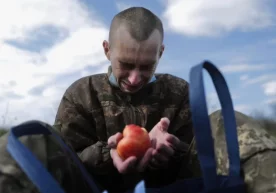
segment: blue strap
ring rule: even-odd
[[[190,72],[190,92],[189,90],[191,109],[195,135],[197,146],[198,156],[201,166],[202,173],[203,175],[205,188],[210,189],[215,189],[218,185],[216,182],[217,175],[216,170],[216,162],[215,158],[214,145],[210,123],[208,113],[206,102],[204,86],[203,79],[203,69],[206,69],[211,77],[216,89],[222,109],[222,113],[224,121],[226,139],[228,155],[230,164],[229,165],[229,176],[240,176],[240,166],[239,147],[237,135],[236,123],[234,111],[232,102],[230,94],[228,88],[227,84],[223,76],[217,68],[210,62],[207,61],[193,67]]]
[[[90,187],[93,193],[98,193],[100,192],[96,185],[87,171],[81,162],[76,155],[63,141],[55,132],[46,127],[38,121],[30,121],[15,127],[11,129],[8,139],[7,150],[19,165],[29,178],[37,187],[41,193],[65,193],[64,191],[58,183],[41,163],[41,162],[36,159],[31,151],[22,144],[18,139],[19,137],[29,135],[43,134],[44,135],[52,135],[57,141],[63,149],[74,161],[77,165],[81,172],[84,178]]]

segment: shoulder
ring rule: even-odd
[[[189,85],[187,81],[179,77],[169,74],[162,74],[160,73],[155,75],[158,82],[159,82],[164,85],[164,86],[169,93],[175,93],[173,94],[184,96],[182,95],[187,95],[188,91],[188,89]]]
[[[66,90],[64,94],[65,97],[72,100],[78,100],[79,98],[83,98],[84,100],[89,96],[95,96],[96,94],[93,95],[92,93],[96,93],[100,91],[100,90],[110,86],[108,83],[107,73],[103,73],[101,74],[97,74],[84,77],[81,78],[73,82]]]
[[[237,126],[237,130],[239,146],[240,156],[242,162],[248,161],[248,160],[256,155],[260,154],[265,151],[276,150],[276,140],[273,136],[269,135],[265,128],[262,127],[256,120],[251,117],[236,111],[235,110],[235,114]],[[227,153],[226,148],[224,126],[223,121],[223,117],[220,110],[215,112],[210,115],[210,120],[215,141],[215,147],[217,155],[217,160],[218,158],[221,165],[221,169],[225,167],[228,162],[225,158],[227,158]]]
[[[101,73],[103,74],[97,74],[83,77],[73,82],[66,90],[68,92],[72,92],[79,91],[85,89],[90,89],[103,83],[103,82],[107,82],[107,74],[105,73]]]

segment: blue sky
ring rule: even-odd
[[[81,77],[86,75],[105,72],[109,64],[104,55],[102,48],[102,41],[107,38],[109,25],[114,15],[120,11],[131,6],[142,6],[151,10],[163,20],[165,31],[165,51],[156,72],[166,72],[189,80],[189,71],[191,67],[205,60],[213,62],[223,73],[230,88],[235,109],[247,114],[251,114],[257,110],[270,114],[269,107],[276,102],[276,15],[276,1],[270,0],[229,0],[225,1],[217,0],[176,0],[172,1],[160,0],[145,1],[121,0],[117,1],[59,0],[54,1],[42,0],[11,0],[0,2],[0,22],[2,26],[0,33],[0,115],[5,118],[0,120],[0,124],[15,124],[32,119],[37,119],[52,123],[60,100],[66,88],[73,82]],[[218,101],[209,77],[205,76],[206,93],[210,111],[219,108]]]

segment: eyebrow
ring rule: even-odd
[[[134,61],[126,58],[122,58],[118,60],[120,63],[130,64],[134,64],[136,62],[132,62]],[[141,65],[146,64],[155,64],[156,62],[156,60],[145,60],[141,62]]]

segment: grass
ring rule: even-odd
[[[0,127],[0,137],[6,133],[8,131],[5,129],[1,129]]]

